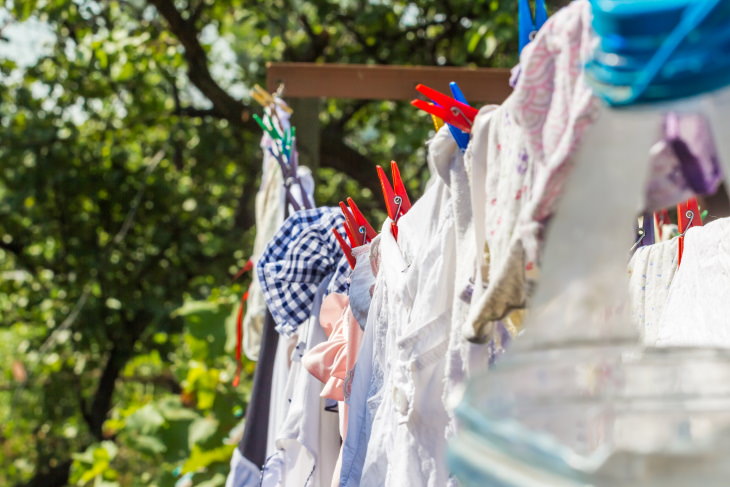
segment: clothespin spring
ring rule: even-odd
[[[470,128],[473,127],[473,123],[471,119],[459,108],[455,106],[451,106],[450,109],[451,113],[455,116],[460,116],[464,121]]]

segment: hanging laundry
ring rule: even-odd
[[[466,321],[474,292],[474,265],[478,257],[475,230],[476,222],[485,222],[474,215],[483,213],[485,197],[483,193],[484,185],[473,185],[473,181],[485,181],[484,166],[472,167],[474,157],[459,157],[450,167],[450,188],[454,218],[454,287],[451,291],[453,301],[447,354],[444,374],[445,378],[442,400],[449,415],[449,422],[445,436],[450,439],[456,432],[457,426],[453,413],[456,398],[462,389],[467,378],[476,373],[484,371],[504,349],[509,339],[509,334],[501,321],[496,324],[500,332],[493,334],[488,344],[473,343],[464,339],[462,332],[462,324]],[[482,107],[478,117],[484,121],[484,115],[496,107]],[[480,144],[482,140],[475,140],[471,144]],[[463,163],[463,171],[459,165]]]
[[[262,469],[261,487],[289,487],[324,486],[329,485],[333,476],[339,454],[339,422],[338,415],[327,410],[325,399],[319,396],[323,385],[302,366],[303,352],[324,342],[326,338],[324,331],[318,322],[322,304],[329,281],[332,277],[331,272],[329,278],[324,278],[311,296],[310,307],[310,317],[296,331],[299,342],[293,353],[285,391],[286,401],[288,408],[284,421],[276,432],[276,452],[268,457]]]
[[[381,399],[374,417],[360,482],[361,486],[390,485],[444,485],[449,477],[445,467],[446,431],[449,419],[443,400],[444,376],[454,294],[454,220],[451,188],[453,171],[464,173],[461,153],[448,129],[443,127],[429,144],[429,166],[432,172],[431,180],[424,194],[399,221],[397,246],[407,266],[406,272],[397,273],[382,256],[377,279],[382,278],[388,293],[388,308],[394,308],[389,318],[383,355]],[[394,449],[400,453],[396,455],[389,454]],[[383,235],[381,245],[388,241]]]
[[[339,451],[339,432],[337,415],[326,410],[324,400],[320,398],[322,386],[300,363],[304,351],[322,344],[327,338],[318,323],[322,298],[332,292],[346,292],[348,288],[349,264],[339,250],[331,229],[342,225],[344,219],[337,208],[318,208],[299,211],[287,219],[268,244],[257,265],[257,273],[269,310],[276,321],[275,329],[282,335],[277,351],[274,375],[277,381],[277,390],[272,393],[271,410],[273,414],[269,423],[269,455],[262,471],[263,485],[271,486],[323,485],[331,481]],[[286,383],[281,394],[282,379],[285,375]]]
[[[472,383],[459,412],[470,430],[461,436],[454,455],[465,485],[690,485],[696,477],[720,486],[726,479],[723,457],[715,454],[728,439],[719,432],[726,428],[727,418],[707,409],[705,401],[695,401],[701,396],[714,404],[727,404],[726,381],[728,358],[714,351],[696,350],[644,351],[625,315],[621,269],[626,228],[618,228],[617,221],[640,209],[639,191],[644,183],[644,159],[640,160],[638,176],[631,173],[631,162],[649,152],[655,123],[645,109],[632,111],[601,109],[601,117],[582,140],[570,186],[562,197],[560,211],[552,223],[546,258],[553,258],[545,268],[548,282],[538,290],[531,326],[516,344],[509,362]],[[704,315],[691,315],[702,274],[714,275],[697,263],[711,256],[727,256],[727,234],[714,228],[715,235],[705,241],[706,256],[699,252],[688,256],[692,269],[688,275],[691,283],[681,293],[682,267],[675,273],[663,316],[683,311],[676,323],[694,334],[697,317],[712,319],[716,327],[724,322],[720,315],[710,316],[720,305],[717,295],[705,301],[702,310],[713,310]],[[525,221],[542,222],[552,215],[549,189],[555,182],[556,196],[563,192],[563,175],[544,173],[538,165],[535,180],[536,197]],[[630,21],[633,9],[659,9],[667,4],[676,9],[685,7],[693,15],[720,2],[646,2],[590,2]],[[540,48],[540,37],[558,24],[560,15],[579,4],[587,13],[589,4],[576,2],[550,20],[527,50]],[[625,57],[605,56],[620,76],[626,74]],[[618,34],[602,40],[606,45],[627,47]],[[632,94],[633,88],[621,86],[608,94],[623,96]],[[659,38],[656,44],[661,53],[677,45]],[[653,97],[671,93],[662,85],[654,86]],[[522,240],[528,259],[539,247],[540,237],[532,249]],[[560,61],[552,58],[540,69],[542,75]],[[676,31],[665,25],[674,37],[688,25],[683,18]],[[715,261],[716,276],[727,273],[723,262]],[[707,228],[690,229],[686,240],[705,232]],[[658,23],[639,21],[653,35]],[[705,341],[709,346],[709,327],[699,327]],[[698,360],[706,374],[692,374]],[[572,64],[579,71],[585,65],[585,57]],[[558,46],[567,39],[556,37],[550,47]],[[556,122],[552,127],[563,133],[566,126]],[[714,474],[706,476],[701,472],[710,465]],[[555,113],[562,114],[570,107],[557,106]],[[660,343],[665,324],[662,317],[659,327]],[[537,90],[536,109],[544,106]],[[645,35],[635,40],[650,46]],[[614,16],[612,26],[624,28]],[[721,287],[719,278],[713,283],[714,291]],[[588,28],[588,16],[580,20]],[[621,238],[608,238],[611,231]],[[683,178],[693,180],[683,169]],[[666,72],[677,73],[674,65]],[[675,143],[673,151],[682,153]],[[715,336],[716,343],[726,337]]]
[[[406,273],[408,266],[401,253],[398,244],[390,231],[392,220],[386,219],[378,236],[374,238],[370,245],[369,259],[365,259],[364,253],[358,261],[356,267],[372,263],[372,269],[375,279],[370,307],[353,378],[349,405],[347,435],[342,448],[341,486],[360,486],[374,416],[385,394],[383,390],[384,371],[388,358],[385,353],[389,324],[403,321],[402,315],[409,307],[410,303],[402,301],[401,294],[407,278]]]
[[[728,291],[727,284],[730,273],[730,218],[721,218],[702,227],[690,228],[685,235],[682,263],[672,281],[657,332],[656,346],[687,346],[730,347],[730,328],[717,325],[726,323],[728,310]]]
[[[632,313],[634,321],[642,334],[644,344],[651,346],[656,343],[661,325],[661,321],[670,288],[677,269],[677,250],[678,238],[642,247],[637,248],[628,265],[629,279],[629,295],[632,307]]]
[[[447,122],[426,145],[430,177],[422,197],[410,204],[396,164],[392,168],[394,189],[382,168],[376,169],[384,191],[388,215],[377,234],[351,199],[337,207],[297,211],[270,234],[256,261],[256,280],[273,322],[268,331],[277,338],[270,376],[271,388],[261,486],[330,486],[353,487],[457,486],[447,467],[447,442],[456,438],[457,466],[479,486],[479,478],[523,486],[526,470],[545,485],[563,478],[521,458],[540,457],[547,464],[554,454],[547,441],[516,433],[516,426],[545,433],[581,461],[600,459],[604,442],[611,448],[634,441],[607,428],[614,423],[608,402],[596,401],[602,417],[591,430],[592,411],[576,409],[561,417],[549,404],[551,383],[539,371],[572,371],[572,361],[525,349],[551,349],[553,334],[574,348],[565,353],[586,365],[586,373],[564,374],[579,396],[604,398],[594,384],[622,387],[625,377],[611,376],[611,364],[574,350],[585,344],[613,359],[618,356],[596,337],[619,343],[640,343],[628,312],[646,345],[710,345],[730,341],[730,334],[716,331],[724,306],[728,223],[722,220],[686,232],[683,265],[677,269],[679,243],[664,217],[655,229],[653,212],[717,189],[722,175],[709,122],[701,115],[687,112],[627,117],[621,131],[611,123],[584,69],[595,48],[590,1],[576,1],[553,15],[525,48],[513,73],[514,91],[501,106],[469,107],[457,88],[452,99],[420,84],[418,89],[436,104],[416,100],[415,105]],[[627,241],[623,252],[620,238],[583,242],[583,230],[593,236],[635,211],[643,212],[646,239]],[[533,315],[526,310],[540,273],[543,245],[552,220],[555,233],[546,250],[560,266],[544,267],[551,285],[541,288]],[[528,356],[526,363],[491,369],[496,360],[509,360],[508,345]],[[628,131],[644,134],[646,143],[618,147]],[[233,458],[232,467],[259,468],[250,458]],[[290,132],[271,152],[278,156],[288,152]],[[525,319],[554,326],[522,330]],[[468,379],[482,376],[462,397]],[[617,232],[631,233],[631,220]],[[563,283],[584,278],[572,287]],[[512,457],[500,458],[503,447]],[[625,272],[629,248],[633,252]]]
[[[232,456],[231,463],[231,469],[226,480],[226,487],[252,487],[258,484],[260,476],[260,468],[267,457],[267,437],[271,433],[269,424],[271,407],[272,393],[272,376],[275,364],[274,359],[279,337],[274,328],[274,323],[270,313],[266,312],[264,319],[259,359],[254,377],[252,391],[246,412],[245,425],[242,437]]]
[[[479,248],[484,247],[484,258],[480,260],[474,287],[474,305],[464,326],[464,334],[469,340],[484,341],[490,337],[497,321],[506,319],[516,332],[520,327],[521,311],[538,276],[539,258],[547,222],[554,210],[572,166],[572,158],[585,130],[595,122],[598,102],[582,68],[593,53],[590,2],[574,2],[552,16],[522,53],[520,61],[520,75],[514,91],[502,105],[494,110],[485,107],[476,118],[472,132],[473,141],[465,157],[475,159],[470,166],[485,169],[484,211],[475,206],[475,228]],[[668,126],[669,133],[647,156],[651,157],[650,167],[657,169],[651,175],[646,198],[647,209],[658,209],[684,200],[689,187],[688,175],[709,193],[717,187],[719,173],[710,132],[702,117],[681,115],[677,127]],[[483,179],[474,177],[474,184],[479,185]],[[677,147],[692,147],[683,152]]]
[[[349,398],[351,382],[357,359],[363,331],[351,312],[348,296],[334,293],[326,297],[322,305],[320,315],[320,323],[328,337],[327,341],[314,346],[307,350],[302,358],[303,365],[313,376],[325,384],[320,396],[338,401],[340,437],[344,440],[347,436],[348,406],[346,402]],[[342,455],[341,450],[330,482],[333,487],[339,486]]]
[[[484,184],[482,208],[475,208],[475,229],[478,249],[484,253],[475,277],[473,304],[469,319],[464,324],[464,334],[469,340],[484,341],[491,337],[497,321],[507,318],[513,310],[524,308],[531,281],[536,278],[538,251],[542,230],[559,196],[569,168],[570,157],[595,113],[597,104],[580,68],[583,59],[587,59],[591,51],[590,8],[587,2],[575,2],[552,16],[523,51],[520,60],[520,76],[514,91],[501,106],[493,110],[483,109],[476,118],[472,137],[474,142],[467,151],[466,158],[476,158],[470,165],[475,168],[484,168],[485,179],[474,179],[473,186]]]
[[[354,367],[357,357],[362,331],[349,309],[349,299],[347,295],[332,293],[324,299],[320,316],[320,323],[327,336],[327,341],[308,349],[304,354],[303,359],[305,368],[325,385],[321,396],[339,401],[345,401],[345,380]]]
[[[262,175],[260,186],[255,198],[255,220],[256,232],[251,259],[256,264],[266,245],[283,223],[287,204],[281,168],[270,150],[275,141],[264,131],[260,146],[263,152]],[[253,279],[248,290],[248,297],[246,311],[243,321],[243,351],[250,360],[258,360],[260,344],[266,307],[258,280]],[[292,185],[291,192],[300,206],[304,206],[306,201],[313,201],[314,183],[311,172],[306,166],[299,166],[296,171],[301,185]],[[288,130],[290,114],[277,103],[276,112],[284,130]],[[282,99],[276,98],[280,103],[284,103]]]

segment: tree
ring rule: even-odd
[[[452,0],[372,3],[362,0],[267,1],[157,0],[17,0],[10,6],[13,24],[36,18],[56,36],[49,49],[27,67],[5,58],[0,61],[0,280],[0,349],[4,358],[0,376],[0,485],[36,486],[87,485],[171,485],[185,473],[198,485],[220,485],[233,446],[224,441],[246,410],[246,387],[235,389],[230,384],[235,365],[230,353],[232,317],[246,282],[231,283],[230,276],[245,262],[253,233],[252,209],[259,165],[258,130],[249,117],[257,108],[249,103],[246,87],[263,80],[266,60],[402,64],[509,66],[515,61],[516,35],[512,2]],[[430,130],[428,122],[405,103],[326,100],[321,115],[321,166],[317,173],[317,202],[330,205],[349,194],[370,212],[381,206],[375,189],[374,162],[398,159],[414,194],[425,177],[423,144]]]

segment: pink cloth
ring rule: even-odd
[[[354,369],[363,333],[352,313],[349,306],[349,297],[342,294],[333,293],[326,297],[322,304],[320,314],[320,324],[328,336],[328,340],[317,345],[306,351],[302,358],[303,365],[310,373],[324,384],[321,397],[328,398],[339,401],[346,401],[348,379]],[[346,435],[347,415],[347,404],[341,406],[342,412],[340,416],[341,432],[343,439]]]

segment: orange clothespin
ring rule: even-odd
[[[693,197],[688,200],[677,205],[679,239],[678,246],[678,267],[681,263],[684,246],[684,236],[688,229],[697,226],[702,226],[702,220],[698,205],[696,198]]]
[[[351,269],[354,269],[356,261],[352,253],[352,249],[341,235],[336,228],[333,228],[332,231],[338,243],[342,249],[345,256]]]
[[[432,100],[431,102],[418,99],[411,101],[412,105],[434,116],[438,117],[447,123],[469,134],[478,111],[477,109],[439,92],[423,84],[418,84],[415,89]]]
[[[392,187],[381,165],[376,167],[384,198],[388,215],[392,221],[391,225],[393,234],[397,239],[397,220],[411,208],[411,204],[404,185],[402,181],[397,163],[391,160],[391,169],[393,184]]]

